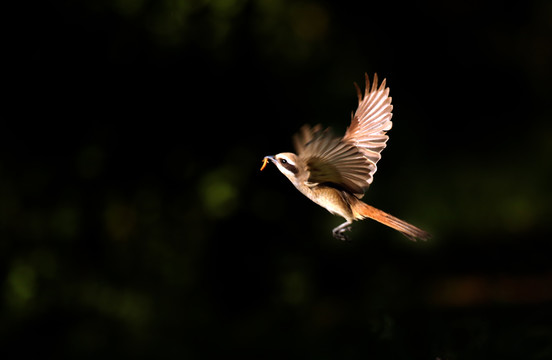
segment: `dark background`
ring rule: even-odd
[[[0,343],[2,352],[72,358],[199,358],[252,355],[258,358],[372,359],[548,359],[552,357],[551,158],[552,5],[546,0],[524,1],[506,5],[501,1],[428,1],[403,3],[344,1],[235,0],[89,1],[29,2],[5,13],[3,109],[0,149]],[[434,237],[426,243],[412,243],[398,233],[372,221],[355,223],[351,242],[341,242],[331,237],[331,229],[342,222],[300,195],[272,165],[260,174],[262,156],[291,150],[291,136],[303,123],[321,123],[343,133],[357,102],[352,81],[362,84],[364,71],[387,79],[394,105],[394,127],[373,184],[364,201],[430,231]]]

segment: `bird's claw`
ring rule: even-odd
[[[350,231],[352,227],[348,226],[347,227],[339,228],[339,227],[333,230],[333,236],[337,239],[341,240],[342,241],[348,241],[349,239],[345,234],[346,231]]]

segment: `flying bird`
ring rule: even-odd
[[[323,129],[321,125],[314,126],[304,125],[293,139],[296,153],[286,152],[264,157],[261,171],[265,168],[269,160],[285,175],[298,190],[310,199],[333,214],[342,217],[347,221],[333,229],[333,237],[342,240],[347,240],[346,231],[350,231],[353,221],[370,218],[399,231],[411,240],[428,240],[430,234],[408,223],[365,203],[361,199],[373,180],[382,151],[386,146],[388,138],[387,132],[392,128],[392,106],[385,78],[378,88],[378,76],[374,75],[372,86],[370,86],[369,77],[365,74],[365,90],[363,95],[358,85],[354,83],[358,98],[358,107],[352,115],[351,123],[343,137],[337,137],[328,129]]]

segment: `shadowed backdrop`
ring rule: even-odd
[[[505,5],[498,1],[472,2],[362,3],[354,1],[214,0],[62,1],[14,10],[11,38],[5,45],[7,62],[0,148],[0,340],[3,348],[24,355],[45,354],[68,358],[83,357],[202,358],[232,354],[293,358],[485,359],[492,358],[548,359],[552,354],[552,268],[550,264],[552,127],[551,123],[552,7],[544,0]],[[291,136],[305,123],[321,123],[343,134],[357,103],[353,81],[363,85],[364,72],[386,78],[394,104],[393,129],[365,201],[433,233],[431,241],[414,244],[392,230],[369,220],[355,223],[349,243],[332,238],[331,229],[343,221],[308,201],[271,165],[259,173],[262,157],[292,149]]]

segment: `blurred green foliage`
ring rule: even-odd
[[[353,1],[229,0],[120,0],[45,3],[13,15],[20,21],[9,57],[6,105],[0,144],[0,339],[7,354],[78,357],[202,358],[232,354],[292,358],[488,359],[499,358],[549,359],[552,354],[552,308],[550,248],[552,182],[551,29],[552,8],[546,0],[507,5],[496,1],[475,2],[361,3]],[[352,81],[360,82],[365,71],[387,78],[394,104],[394,128],[366,201],[434,233],[428,243],[412,243],[385,227],[370,221],[354,224],[351,243],[332,239],[330,229],[342,222],[300,195],[272,166],[259,173],[262,156],[291,150],[291,136],[304,123],[321,123],[343,132],[357,103]]]

